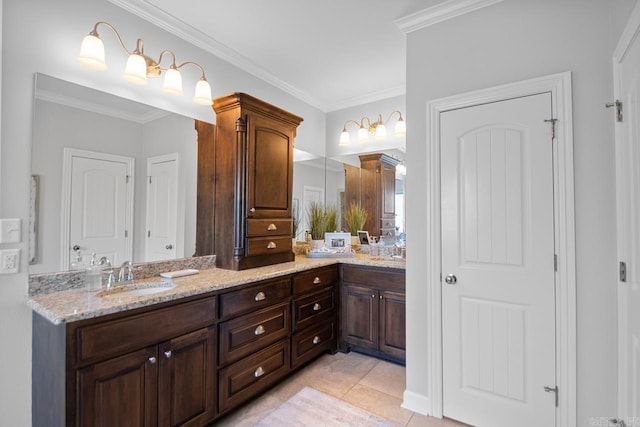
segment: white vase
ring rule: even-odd
[[[311,250],[320,250],[325,247],[324,246],[325,244],[324,239],[319,239],[321,240],[311,240]]]

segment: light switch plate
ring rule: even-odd
[[[21,240],[21,220],[18,218],[14,219],[0,219],[0,244],[5,243],[19,243]]]
[[[20,262],[20,249],[5,249],[0,251],[0,274],[10,274],[19,272]]]

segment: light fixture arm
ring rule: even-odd
[[[125,45],[120,35],[116,29],[109,22],[103,21],[98,21],[94,26],[93,30],[88,34],[100,38],[97,30],[99,25],[104,25],[111,29],[114,34],[115,34],[118,41],[124,51],[129,55],[134,53],[138,53],[142,54],[143,48],[143,42],[140,38],[137,41],[136,51],[129,51]],[[136,52],[139,48],[141,52]]]
[[[400,111],[399,110],[395,110],[393,111],[392,111],[387,119],[383,122],[381,121],[382,117],[383,116],[379,115],[378,123],[383,123],[386,125],[391,119],[396,112],[399,116],[399,121],[404,121],[404,120]]]
[[[199,69],[201,72],[201,80],[207,80],[206,77],[204,68],[199,64],[195,62],[191,61],[186,61],[176,67],[178,69],[179,69],[186,65],[192,65]]]

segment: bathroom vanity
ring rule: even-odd
[[[379,295],[388,296],[384,289],[393,288],[395,298],[404,293],[404,264],[397,261],[373,261],[365,254],[352,259],[309,259],[301,255],[292,262],[241,271],[215,269],[203,270],[197,275],[174,279],[175,287],[156,294],[138,295],[115,294],[100,298],[81,289],[69,290],[31,296],[28,301],[33,310],[33,425],[64,426],[97,425],[206,425],[271,387],[322,354],[355,347],[366,348],[354,339],[362,330],[350,327],[350,321],[358,322],[362,315],[350,313],[352,309],[361,310],[363,304],[353,304],[345,286],[369,284]],[[383,317],[397,329],[382,342],[393,341],[394,352],[404,343],[404,307],[378,297],[369,299],[379,306],[383,301],[395,308],[380,308],[367,314],[388,313]],[[369,348],[384,357],[387,346]],[[377,335],[384,335],[389,327],[377,326]],[[404,353],[386,352],[401,361]]]

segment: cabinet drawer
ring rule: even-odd
[[[275,281],[270,281],[264,282],[258,285],[226,293],[219,296],[220,317],[223,318],[263,308],[284,300],[290,297],[291,291],[290,279],[286,278]]]
[[[219,344],[220,348],[220,365],[237,360],[289,335],[290,331],[290,304],[286,302],[270,308],[264,309],[254,314],[250,314],[236,318],[220,324]]]
[[[295,368],[308,361],[320,354],[326,351],[335,351],[337,347],[336,332],[336,325],[332,320],[313,327],[294,335],[292,341],[292,367]]]
[[[148,346],[214,323],[216,297],[212,297],[204,299],[181,304],[119,319],[80,327],[76,329],[78,348],[78,362],[94,359],[102,359]]]
[[[325,268],[312,270],[313,271],[297,274],[293,279],[293,288],[294,296],[312,290],[319,289],[332,284],[338,279],[338,272],[337,265]]]
[[[405,271],[397,269],[375,268],[358,267],[343,265],[342,269],[343,282],[348,283],[359,284],[372,287],[377,287],[385,289],[405,291]]]
[[[281,236],[286,234],[290,236],[292,228],[292,220],[288,219],[247,219],[247,237],[277,235]]]
[[[303,298],[298,299],[294,301],[294,331],[297,331],[310,324],[316,323],[320,320],[325,319],[334,315],[336,311],[336,297],[334,288],[331,288],[326,291]]]
[[[261,237],[252,237],[246,239],[247,245],[247,256],[252,256],[286,252],[291,252],[292,248],[292,239],[289,233],[285,236]]]
[[[221,370],[219,374],[219,408],[221,413],[236,406],[259,393],[274,384],[289,372],[289,340],[283,340],[267,348]]]

